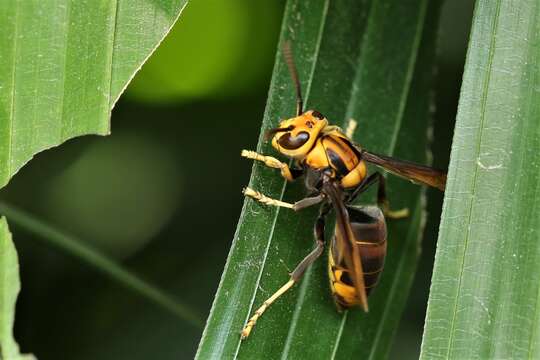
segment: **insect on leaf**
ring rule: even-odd
[[[389,221],[388,257],[381,283],[370,297],[370,312],[366,314],[356,308],[342,315],[337,312],[329,290],[326,258],[319,259],[306,273],[302,281],[277,301],[259,320],[249,338],[240,342],[240,332],[251,313],[268,297],[288,280],[288,274],[314,246],[313,227],[317,209],[307,209],[295,214],[290,210],[264,206],[251,200],[246,200],[219,288],[197,354],[198,359],[226,358],[231,359],[304,358],[323,359],[380,358],[386,356],[413,278],[424,217],[422,188],[397,178],[388,178],[389,197],[393,208],[409,207],[411,215],[407,220]],[[426,0],[382,1],[311,1],[289,0],[286,6],[280,42],[291,41],[306,103],[305,109],[315,109],[327,117],[331,123],[345,127],[351,117],[359,121],[354,140],[374,152],[426,163],[427,137],[434,48],[439,2]],[[276,156],[270,145],[264,142],[264,132],[275,127],[279,120],[295,116],[295,91],[282,55],[278,50],[257,152]],[[287,185],[277,170],[255,164],[249,186],[273,198],[294,202],[305,195],[302,181]],[[329,243],[332,225],[328,224],[327,237]],[[364,202],[373,203],[374,198],[364,197]]]

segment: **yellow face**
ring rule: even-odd
[[[269,134],[273,134],[272,144],[275,149],[284,155],[295,158],[300,159],[306,156],[313,146],[319,134],[328,124],[327,119],[317,111],[310,110],[297,117],[281,121],[278,128],[270,130]]]

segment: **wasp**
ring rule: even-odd
[[[269,167],[279,169],[285,180],[292,181],[301,176],[305,176],[305,186],[309,195],[293,204],[270,198],[250,188],[244,188],[244,194],[266,205],[285,207],[296,211],[322,203],[314,226],[315,248],[300,262],[290,275],[290,280],[265,301],[248,321],[241,333],[241,339],[247,338],[258,320],[268,307],[300,280],[308,267],[322,255],[325,245],[325,220],[330,211],[334,211],[336,220],[328,258],[328,271],[333,299],[339,311],[355,306],[361,307],[364,311],[368,311],[368,295],[377,284],[384,265],[387,245],[387,234],[385,218],[397,219],[408,217],[408,209],[392,211],[386,196],[385,177],[378,171],[368,175],[367,163],[372,163],[392,173],[417,183],[435,187],[444,191],[447,173],[429,167],[370,152],[351,141],[356,123],[353,119],[344,133],[339,127],[330,124],[327,118],[315,110],[304,111],[299,77],[292,57],[290,42],[284,42],[283,54],[296,90],[296,116],[280,122],[278,127],[268,130],[265,137],[272,140],[272,146],[281,154],[294,160],[291,166],[273,157],[246,150],[241,152],[241,156],[261,162]],[[377,184],[377,206],[353,206],[353,201],[373,184]]]

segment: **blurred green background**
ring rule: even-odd
[[[224,265],[243,201],[241,189],[248,181],[252,163],[239,157],[240,149],[255,148],[274,59],[284,1],[252,2],[248,0],[199,0],[190,3],[171,33],[135,78],[112,112],[112,136],[79,138],[36,156],[0,193],[1,198],[82,239],[187,304],[202,318],[206,318]],[[17,308],[16,336],[24,352],[32,352],[42,359],[191,359],[194,355],[202,330],[182,321],[135,293],[120,286],[86,264],[11,223],[21,262],[22,289]],[[470,0],[446,1],[440,23],[433,149],[435,166],[445,169],[447,165],[473,4]],[[421,263],[391,356],[398,359],[418,358],[442,198],[442,194],[429,190],[429,214]]]

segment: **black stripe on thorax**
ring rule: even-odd
[[[325,152],[327,153],[328,159],[330,163],[336,170],[339,176],[344,176],[350,172],[350,171],[345,164],[340,156],[336,152],[329,148],[325,148]],[[342,145],[330,136],[328,136],[324,138],[328,140],[329,140],[335,144],[338,148],[342,148]]]

